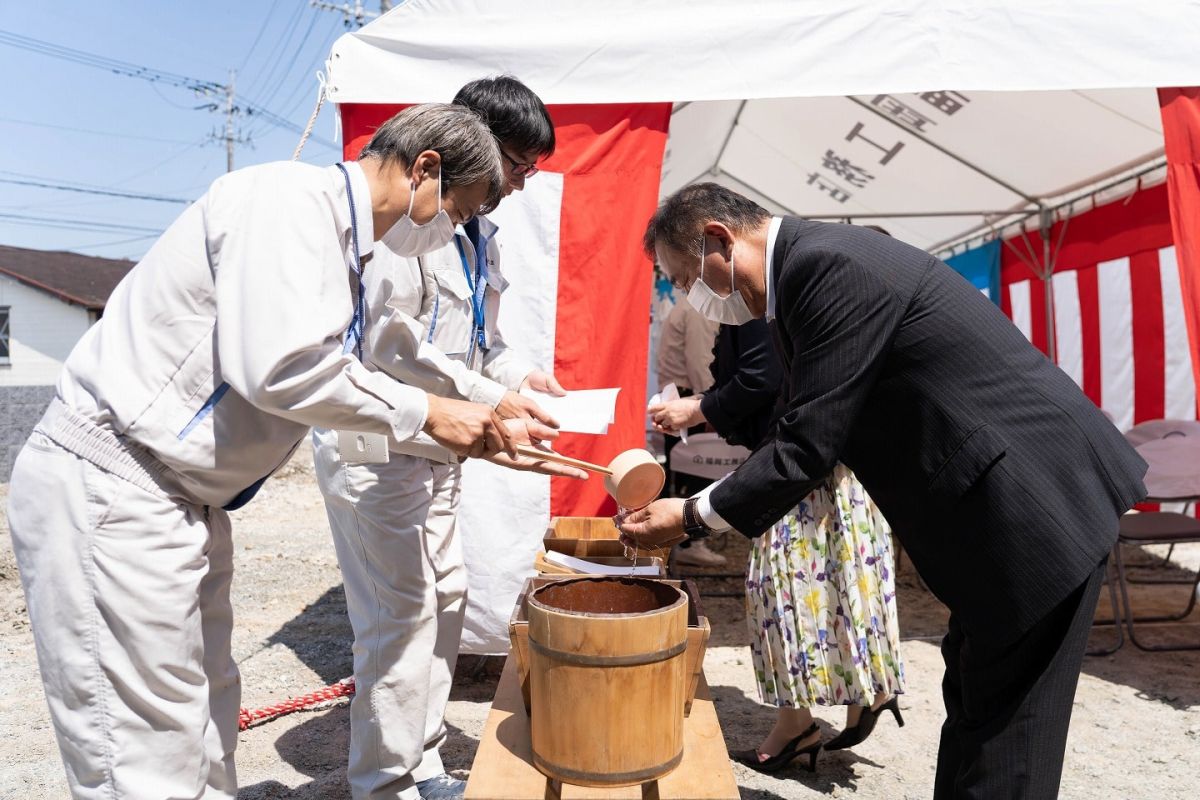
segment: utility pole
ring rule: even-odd
[[[204,87],[202,93],[207,96],[214,94],[224,94],[224,103],[211,102],[196,106],[196,108],[225,114],[223,131],[212,131],[208,141],[223,142],[226,148],[227,162],[227,173],[234,170],[234,146],[238,144],[251,144],[250,139],[244,135],[235,133],[234,118],[249,112],[236,103],[236,70],[230,70],[228,83],[222,86]]]
[[[362,0],[353,0],[353,4],[346,2],[340,4],[323,0],[310,0],[310,5],[323,11],[334,11],[342,13],[344,20],[344,25],[348,28],[353,24],[360,28],[369,20],[389,11],[393,4],[392,0],[380,0],[380,12],[369,11],[365,9]]]
[[[226,145],[227,161],[227,172],[232,172],[234,167],[234,145],[233,124],[236,71],[231,69],[229,82],[226,86],[226,99],[225,112],[226,116],[224,140]]]

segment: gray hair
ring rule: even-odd
[[[719,184],[707,182],[688,185],[677,191],[662,202],[648,224],[643,237],[643,249],[651,259],[655,258],[656,243],[663,242],[681,253],[700,256],[703,228],[710,221],[720,222],[732,231],[739,234],[769,219],[770,213],[753,201]]]
[[[478,114],[464,107],[449,104],[431,103],[410,107],[396,114],[380,126],[358,156],[360,160],[377,159],[382,162],[399,161],[405,169],[409,169],[421,152],[428,150],[436,151],[441,157],[441,179],[445,187],[468,186],[485,179],[489,190],[483,209],[494,208],[499,201],[505,181],[498,144],[486,123]]]

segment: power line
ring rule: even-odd
[[[380,12],[365,11],[362,0],[353,0],[353,6],[348,2],[339,4],[322,0],[310,0],[310,5],[324,11],[336,11],[342,14],[345,27],[349,28],[352,23],[361,28],[369,19],[373,19],[390,10],[392,5],[391,0],[380,0]]]
[[[93,232],[117,231],[158,235],[163,230],[142,226],[137,226],[91,220],[66,218],[42,217],[18,214],[0,213],[0,219],[31,226]]]
[[[275,37],[274,45],[268,52],[263,62],[262,70],[254,81],[247,85],[248,91],[256,93],[262,88],[269,85],[268,80],[282,55],[286,42],[290,41],[299,22],[302,18],[304,6],[297,4],[294,12],[280,35]]]
[[[78,181],[73,181],[56,178],[50,178],[43,176],[8,170],[0,169],[0,176],[5,176],[33,181],[42,181],[88,189],[102,190],[106,191],[112,188],[111,184],[102,185]]]
[[[6,178],[0,178],[0,183],[34,187],[96,195],[148,201],[182,204],[187,204],[192,202],[186,199],[108,190],[93,189],[31,180],[21,180]]]
[[[242,63],[239,67],[237,71],[244,71],[247,64],[265,32],[269,26],[269,23],[278,5],[279,0],[273,0],[272,5],[265,16],[257,34],[250,47],[247,51]]]
[[[119,187],[127,184],[145,175],[156,171],[167,164],[185,155],[193,149],[200,148],[208,139],[203,139],[192,142],[173,152],[157,162],[145,167],[130,175],[109,183],[108,187]]]
[[[282,101],[278,105],[280,115],[289,118],[297,112],[310,96],[309,92],[316,87],[311,73],[301,74],[300,79],[296,81],[290,94]],[[328,52],[332,43],[340,33],[341,26],[334,20],[331,25],[328,33],[319,47],[318,52]]]
[[[228,93],[229,86],[132,63],[126,62],[16,34],[8,31],[0,30],[0,44],[6,45],[117,74],[145,80],[153,84],[161,83],[187,89],[204,96]],[[252,101],[246,101],[236,109],[249,115],[256,115],[273,126],[298,134],[303,134],[303,127],[283,118]],[[328,146],[337,147],[333,142],[312,136],[313,141],[320,141]],[[216,103],[210,103],[199,107],[213,110],[221,108]]]
[[[114,241],[87,243],[87,244],[72,245],[73,250],[97,249],[112,246],[127,244],[135,242],[144,241],[148,239],[156,238],[160,234],[154,233],[121,239]]]
[[[6,117],[0,117],[0,123],[3,123],[90,134],[93,135],[134,140],[178,144],[192,144],[184,140],[130,134],[112,131],[106,131],[47,123]]]
[[[268,107],[278,94],[280,89],[293,69],[300,54],[312,33],[320,16],[319,12],[314,10],[308,26],[298,45],[293,48],[291,59],[286,67],[275,82],[270,94],[260,102],[263,107]]]
[[[0,43],[63,60],[153,82],[164,83],[202,93],[212,92],[220,89],[220,85],[210,81],[206,81],[163,70],[159,70],[130,62],[122,61],[28,37],[8,31],[0,30]]]

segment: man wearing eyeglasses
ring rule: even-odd
[[[351,740],[348,775],[354,799],[452,800],[463,796],[464,783],[446,776],[439,752],[446,733],[444,717],[464,619],[467,583],[461,543],[455,531],[461,473],[458,458],[429,438],[390,444],[387,463],[354,463],[354,457],[340,452],[337,432],[316,430],[314,437],[318,481],[324,497],[341,568],[354,635],[355,698],[351,706]],[[506,285],[499,268],[498,227],[484,216],[460,224],[451,244],[419,258],[402,258],[379,248],[363,277],[369,312],[363,359],[367,365],[412,386],[492,406],[500,416],[554,422],[533,401],[517,392],[524,386],[557,395],[564,392],[551,373],[538,369],[507,347],[496,327],[500,296]],[[475,81],[461,88],[453,103],[472,109],[486,120],[502,151],[503,197],[520,189],[537,170],[536,161],[554,152],[554,128],[544,105],[534,93],[511,76]],[[583,472],[541,463],[540,471],[584,478]]]

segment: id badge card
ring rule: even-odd
[[[388,438],[382,434],[337,430],[339,458],[343,463],[352,464],[385,464],[389,461]]]

